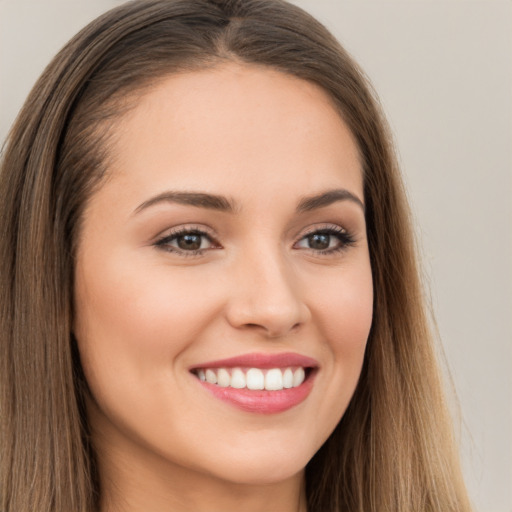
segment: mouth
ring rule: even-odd
[[[299,387],[309,375],[313,369],[308,367],[301,367],[294,367],[263,369],[254,367],[246,368],[237,367],[233,368],[200,368],[192,372],[200,381],[226,388],[275,391]]]
[[[314,378],[319,369],[317,362],[311,358],[291,353],[282,354],[249,354],[244,356],[205,363],[190,369],[191,373],[204,388],[216,397],[244,411],[263,414],[278,413],[294,407],[306,399],[312,389]]]

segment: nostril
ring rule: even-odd
[[[255,331],[259,331],[267,337],[270,338],[276,338],[282,336],[288,332],[294,331],[299,327],[299,323],[292,326],[290,330],[284,328],[278,327],[273,326],[273,327],[262,324],[252,323],[246,323],[243,327],[249,330]]]
[[[310,317],[309,309],[296,294],[289,292],[286,296],[278,290],[274,293],[250,287],[249,291],[245,288],[237,287],[236,291],[230,297],[225,310],[227,320],[233,327],[263,334],[269,338],[277,338],[298,330]]]

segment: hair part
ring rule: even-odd
[[[425,310],[416,261],[408,208],[387,125],[369,83],[348,54],[321,24],[297,7],[280,0],[135,0],[108,12],[86,27],[58,54],[35,85],[8,138],[0,171],[0,196],[4,202],[0,219],[0,418],[1,424],[0,509],[7,512],[93,512],[101,494],[84,406],[86,387],[72,334],[74,259],[81,221],[88,199],[106,176],[116,123],[147,89],[170,74],[206,69],[227,61],[266,66],[319,85],[331,97],[359,147],[363,166],[367,229],[374,286],[374,316],[363,368],[356,392],[339,425],[305,469],[309,512],[352,512],[469,511]]]

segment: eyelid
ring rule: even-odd
[[[194,224],[184,224],[163,230],[154,240],[151,245],[159,249],[182,256],[198,256],[215,249],[221,249],[222,245],[218,241],[218,237],[209,226]],[[342,251],[355,243],[355,239],[352,233],[345,228],[336,223],[316,223],[304,229],[295,239],[293,245],[293,249],[309,251],[318,255],[327,255]],[[209,247],[190,250],[182,249],[173,246],[169,243],[180,236],[180,235],[195,234],[208,238],[211,245]],[[319,233],[324,233],[338,238],[339,244],[334,247],[323,249],[318,249],[303,247],[298,247],[299,243],[309,236]]]
[[[215,240],[217,236],[214,230],[209,226],[204,224],[194,223],[185,223],[187,222],[168,227],[159,231],[152,239],[153,243],[161,239],[174,235],[191,232],[201,232]]]
[[[349,230],[342,226],[338,224],[334,223],[316,223],[313,225],[309,226],[303,230],[297,235],[296,240],[298,241],[310,235],[320,232],[324,232],[329,231],[333,232],[337,234],[343,234],[352,236],[352,234]]]
[[[192,224],[190,225],[182,225],[166,229],[157,236],[151,244],[158,249],[159,249],[182,256],[189,256],[200,255],[209,250],[222,248],[216,236],[208,226]],[[168,242],[182,235],[190,234],[194,234],[194,233],[208,238],[211,244],[211,247],[194,250],[184,250],[168,245]]]
[[[341,226],[338,224],[328,223],[326,224],[317,224],[310,226],[304,231],[301,233],[293,244],[294,248],[311,252],[317,255],[322,255],[326,256],[341,252],[345,250],[349,247],[355,244],[356,240],[352,232]],[[338,246],[331,248],[323,249],[303,248],[295,247],[307,237],[318,233],[326,233],[332,236],[337,236],[340,242]]]
[[[307,236],[310,234],[315,233],[319,231],[326,231],[330,230],[342,232],[348,232],[347,229],[335,223],[315,223],[315,224],[306,228],[305,229],[300,236],[301,237]]]

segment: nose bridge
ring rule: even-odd
[[[228,316],[231,324],[237,327],[261,328],[269,337],[282,336],[306,321],[309,312],[301,297],[300,286],[291,263],[278,247],[260,247],[256,250],[252,250],[240,256],[236,263],[236,269],[234,273],[234,288],[228,310]]]

